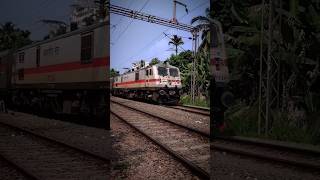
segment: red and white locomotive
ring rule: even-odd
[[[2,59],[0,62],[1,71],[3,72],[0,76],[0,90],[3,95],[0,100],[5,98],[9,106],[25,111],[54,114],[79,114],[103,118],[106,116],[108,89],[109,79],[107,75],[109,63],[109,22],[102,22],[76,30],[67,33],[50,39],[34,43],[11,52],[0,53]]]
[[[180,99],[181,89],[182,87],[179,68],[172,66],[165,62],[154,65],[148,65],[144,67],[139,66],[132,69],[125,73],[115,77],[111,78],[111,91],[113,95],[124,96],[128,98],[141,98],[145,99],[152,100],[159,103],[178,103]]]

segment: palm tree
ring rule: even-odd
[[[199,47],[199,50],[210,47],[210,24],[212,20],[212,18],[210,16],[210,11],[208,7],[206,10],[206,16],[199,16],[192,18],[191,23],[191,24],[200,23],[195,26],[195,27],[200,30],[202,31],[202,33],[201,37],[202,41]]]
[[[178,51],[178,47],[179,45],[183,45],[184,43],[182,40],[182,38],[177,36],[178,35],[174,35],[173,38],[169,38],[172,40],[168,42],[170,43],[168,43],[169,45],[172,44],[175,46],[175,51],[177,56]]]
[[[110,78],[115,77],[119,75],[119,71],[117,71],[113,68],[111,68],[110,73],[110,77],[112,77]]]

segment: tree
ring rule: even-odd
[[[83,23],[84,22],[86,26],[90,26],[90,25],[94,24],[94,20],[93,15],[86,17],[83,19]]]
[[[18,28],[16,28],[14,24],[10,22],[6,22],[5,24],[1,25],[0,26],[0,51],[10,49],[17,49],[24,46],[29,44],[32,42],[29,38],[30,34],[30,32],[26,30],[22,30]]]
[[[169,62],[169,64],[179,68],[183,86],[185,87],[183,87],[187,93],[190,89],[191,74],[192,66],[192,52],[188,50],[180,53],[177,55],[173,55],[173,53],[169,59],[168,57],[167,61]]]
[[[198,16],[193,18],[192,17],[191,24],[200,23],[194,26],[202,31],[202,33],[201,37],[202,41],[199,47],[200,50],[204,48],[207,48],[207,50],[210,46],[210,22],[211,24],[210,17],[210,10],[208,9],[206,9],[206,17],[202,16]]]
[[[173,38],[169,38],[172,40],[168,42],[170,43],[168,43],[169,45],[172,44],[175,46],[175,51],[177,56],[178,51],[178,47],[179,45],[183,45],[184,43],[182,40],[182,38],[177,36],[178,35],[174,35]]]
[[[295,113],[290,113],[289,108],[293,109],[300,108],[304,109],[305,115],[310,117],[315,113],[320,110],[320,102],[319,83],[320,75],[319,70],[320,58],[320,51],[318,50],[320,45],[320,27],[319,22],[320,18],[319,7],[314,1],[288,0],[290,1],[283,1],[281,8],[277,6],[274,10],[273,17],[281,17],[281,21],[274,20],[275,23],[272,28],[273,34],[272,45],[273,43],[273,50],[272,55],[280,66],[280,81],[279,85],[280,103],[281,109],[272,109],[272,118],[275,123],[270,125],[273,132],[276,121],[280,124],[293,123],[288,119],[281,119]],[[237,103],[243,101],[251,110],[255,108],[258,103],[259,77],[259,66],[261,30],[261,13],[263,9],[265,13],[264,28],[268,27],[268,6],[261,6],[261,1],[239,1],[233,0],[223,1],[213,0],[214,6],[211,6],[211,10],[208,17],[197,19],[217,20],[222,22],[227,50],[229,71],[231,72],[230,80],[230,85],[235,93]],[[313,129],[314,121],[316,120],[310,119],[307,124],[301,117],[295,121],[300,129],[304,128]],[[264,38],[262,53],[267,54],[267,42]],[[320,142],[320,134],[314,132],[318,137],[318,142]],[[255,127],[255,122],[251,124],[247,122],[251,127]],[[239,118],[246,122],[245,116]],[[251,114],[258,114],[255,109]],[[258,117],[249,118],[254,120]],[[238,111],[245,111],[243,108]],[[203,21],[203,27],[205,22],[210,21]]]
[[[97,15],[98,19],[99,19],[103,20],[107,15],[107,4],[108,0],[96,0],[94,1],[97,7],[98,7],[98,11]]]
[[[119,75],[119,71],[117,71],[113,68],[111,68],[110,73],[110,77],[112,77],[110,78],[115,77]]]
[[[161,62],[158,58],[154,58],[150,61],[149,65],[153,65],[157,64]]]

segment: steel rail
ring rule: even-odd
[[[108,163],[110,163],[110,159],[106,157],[96,154],[87,150],[82,149],[74,146],[57,140],[49,137],[40,133],[36,133],[31,131],[31,130],[24,129],[20,127],[15,126],[7,123],[1,122],[0,123],[1,125],[6,126],[10,128],[17,130],[15,131],[20,131],[25,133],[28,134],[32,135],[36,137],[44,140],[47,141],[51,142],[58,145],[63,146],[81,153],[103,161],[105,161]]]
[[[263,160],[280,163],[285,165],[289,165],[306,169],[320,171],[320,164],[300,162],[299,161],[282,158],[278,158],[259,153],[254,153],[249,151],[245,151],[234,148],[232,148],[222,145],[214,145],[214,141],[223,141],[236,143],[246,145],[250,145],[258,147],[262,147],[271,148],[277,151],[282,151],[287,152],[287,151],[301,155],[306,154],[311,154],[320,157],[320,151],[316,151],[314,150],[287,146],[278,144],[274,144],[266,142],[259,140],[252,140],[244,138],[233,136],[217,136],[211,144],[213,150],[229,152],[230,153],[245,156],[251,158]],[[194,132],[198,133],[207,137],[209,137],[209,135],[205,133],[195,129],[181,125],[166,119],[147,112],[128,106],[116,101],[112,100],[110,101],[132,110],[140,112],[154,118],[160,119],[165,121],[187,129]]]
[[[19,165],[13,161],[11,159],[0,153],[0,159],[4,160],[5,161],[9,164],[15,168],[20,172],[26,177],[33,180],[41,180],[43,179],[39,177],[35,175],[33,175],[35,174],[27,170],[28,169],[24,167],[20,165]]]
[[[256,159],[264,160],[270,162],[280,163],[284,165],[289,165],[301,168],[308,170],[315,171],[319,172],[320,168],[320,164],[316,164],[312,163],[290,160],[283,158],[274,157],[263,155],[265,154],[258,153],[254,153],[247,151],[243,151],[238,149],[234,149],[226,147],[219,145],[214,145],[214,143],[211,143],[210,149],[213,150],[219,150],[217,151],[232,153],[232,154],[246,156],[251,158]]]
[[[182,106],[165,106],[165,107],[174,109],[181,110],[187,112],[193,113],[195,114],[199,114],[207,116],[210,116],[210,110],[206,109],[199,108],[190,106],[186,106],[180,105]]]
[[[114,112],[110,110],[111,113],[119,119],[123,121],[131,127],[146,137],[159,146],[182,163],[184,165],[201,178],[204,179],[210,179],[210,174],[204,170],[200,168],[195,164],[174,151],[168,146],[153,138],[146,133],[136,127]],[[130,108],[128,107],[124,106],[127,108]],[[138,111],[136,110],[132,109],[135,111]],[[139,110],[138,112],[140,112]]]
[[[115,103],[127,108],[134,110],[154,118],[162,120],[183,128],[196,133],[206,137],[209,138],[210,136],[210,134],[195,128],[185,126],[175,122],[169,120],[159,116],[146,112],[142,110],[141,110],[128,106],[116,101],[110,99],[111,102]]]

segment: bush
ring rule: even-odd
[[[299,143],[304,143],[309,144],[320,145],[320,113],[309,114],[307,117],[307,125],[304,127],[299,127],[291,122],[288,118],[289,114],[285,112],[275,111],[271,111],[273,121],[270,128],[270,131],[267,137],[263,134],[259,135],[258,132],[258,106],[256,102],[254,106],[247,106],[239,104],[231,108],[225,113],[225,117],[228,131],[233,133],[234,135],[261,138],[265,138],[282,141],[287,141]]]
[[[203,99],[202,99],[198,97],[195,98],[195,102],[193,103],[192,104],[192,99],[190,95],[183,95],[182,97],[181,95],[180,102],[184,105],[190,105],[195,106],[206,107],[210,107],[209,102],[206,102],[209,100]]]

